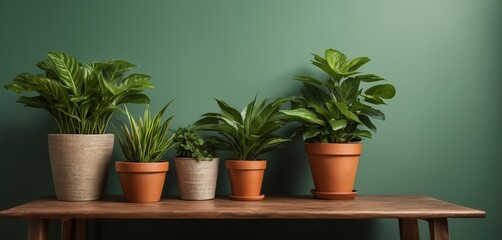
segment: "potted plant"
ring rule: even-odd
[[[133,118],[127,108],[125,108],[125,113],[128,119],[129,127],[123,122],[120,123],[120,129],[123,135],[122,137],[117,129],[116,130],[119,142],[126,161],[116,161],[115,166],[116,170],[119,174],[121,184],[124,194],[125,199],[130,202],[158,202],[161,197],[166,174],[170,162],[162,160],[163,156],[173,146],[173,135],[168,136],[169,126],[173,116],[168,117],[165,121],[162,121],[163,114],[172,101],[167,104],[152,118],[149,105],[146,107],[143,118],[139,117],[138,122]]]
[[[349,59],[342,53],[333,49],[326,49],[324,58],[315,53],[312,63],[329,76],[323,81],[307,76],[299,76],[294,79],[303,82],[302,97],[293,100],[293,109],[280,111],[289,119],[298,121],[302,124],[297,131],[303,133],[315,187],[312,192],[315,197],[323,199],[353,199],[357,193],[353,189],[359,157],[362,150],[361,140],[365,138],[371,138],[372,134],[369,130],[376,131],[376,126],[372,123],[371,118],[384,120],[385,116],[382,111],[376,109],[372,106],[385,104],[384,99],[391,99],[395,94],[395,87],[390,84],[373,85],[364,91],[360,85],[385,80],[381,77],[373,74],[360,74],[357,70],[371,59],[365,57]]]
[[[83,201],[100,199],[104,188],[105,179],[113,148],[114,134],[105,134],[110,119],[118,105],[126,103],[149,103],[148,97],[141,93],[144,89],[152,88],[149,75],[137,74],[124,75],[127,71],[132,69],[136,66],[126,61],[114,60],[106,62],[93,62],[85,64],[79,62],[75,57],[56,52],[50,52],[45,60],[38,63],[37,67],[44,72],[40,74],[22,73],[4,87],[16,93],[36,92],[36,96],[22,96],[16,101],[28,107],[44,109],[50,113],[56,122],[59,129],[60,134],[48,134],[48,141],[50,160],[56,195],[58,200],[73,201]]]
[[[262,200],[264,196],[261,192],[261,188],[266,167],[266,160],[260,159],[260,155],[278,148],[282,142],[291,141],[274,133],[286,123],[279,111],[282,104],[292,99],[280,98],[268,103],[266,99],[257,103],[256,98],[251,102],[240,112],[222,100],[215,98],[216,101],[221,111],[218,113],[209,113],[203,114],[201,119],[195,124],[199,129],[213,131],[220,133],[216,137],[217,141],[221,144],[221,149],[230,151],[233,160],[226,160],[225,165],[228,171],[232,190],[231,199],[238,200]]]
[[[215,154],[216,146],[213,141],[209,141],[200,136],[194,127],[189,126],[177,128],[174,132],[174,148],[178,156],[175,159],[175,167],[180,193],[180,198],[184,200],[204,200],[213,199],[215,195],[218,172],[219,159]]]

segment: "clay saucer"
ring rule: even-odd
[[[238,196],[230,195],[230,198],[234,200],[245,201],[256,201],[264,199],[265,195],[261,194],[263,195],[255,196]]]

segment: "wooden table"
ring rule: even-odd
[[[15,207],[0,212],[0,217],[7,218],[24,218],[29,220],[28,240],[41,240],[47,238],[47,229],[48,221],[52,219],[62,220],[61,239],[87,239],[87,219],[360,219],[393,218],[398,219],[401,239],[412,240],[419,239],[418,223],[419,219],[428,221],[431,240],[440,240],[449,239],[447,218],[483,218],[486,212],[449,203],[425,196],[357,196],[355,200],[318,200],[311,197],[268,197],[261,201],[235,201],[225,198],[203,201],[186,201],[175,199],[164,199],[156,203],[125,203],[122,198],[111,196],[98,201],[82,202],[68,202],[58,201],[53,198],[48,198],[34,201]]]

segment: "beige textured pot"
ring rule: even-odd
[[[57,199],[64,201],[84,201],[97,200],[101,198],[105,183],[107,171],[111,159],[114,142],[114,134],[98,134],[94,135],[80,134],[48,134],[48,140],[49,154],[52,173]]]
[[[213,199],[215,196],[219,162],[219,158],[214,158],[210,161],[201,161],[191,158],[175,158],[175,166],[178,182],[180,194],[180,198],[184,200],[204,200]]]

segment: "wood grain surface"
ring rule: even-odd
[[[176,199],[163,199],[156,203],[129,203],[124,201],[122,197],[108,196],[99,201],[79,202],[70,202],[58,201],[53,198],[47,198],[33,201],[0,212],[0,218],[55,219],[77,218],[88,219],[104,218],[115,219],[358,219],[381,218],[420,218],[424,219],[439,218],[480,218],[486,216],[484,211],[469,208],[442,201],[426,196],[357,196],[355,200],[320,200],[309,197],[267,197],[261,201],[237,201],[231,200],[226,197],[203,201],[187,201]]]

